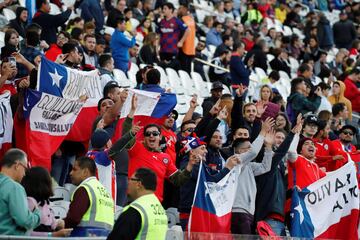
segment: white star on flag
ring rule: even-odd
[[[58,88],[60,85],[60,80],[64,77],[60,75],[59,75],[56,68],[55,69],[55,73],[53,73],[49,72],[49,74],[51,77],[53,81],[53,85],[56,85]]]
[[[298,212],[299,212],[300,219],[300,223],[301,225],[304,219],[303,210],[300,204],[300,201],[299,204],[293,209],[296,210]]]

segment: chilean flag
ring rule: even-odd
[[[26,90],[23,109],[24,110],[25,130],[22,137],[26,139],[26,147],[29,159],[32,166],[41,166],[48,169],[50,172],[51,166],[51,157],[58,148],[69,132],[84,104],[83,102],[70,100],[49,94],[27,89],[29,90]]]
[[[291,211],[291,227],[290,231],[292,237],[323,239],[358,239],[359,213],[359,191],[354,162],[350,161],[347,164],[333,172],[327,172],[327,176],[315,182],[300,192],[296,190],[293,191]]]
[[[206,170],[203,162],[200,165],[196,188],[195,192],[194,201],[190,215],[188,227],[188,231],[191,235],[198,232],[203,233],[226,233],[230,234],[231,218],[231,212],[235,196],[238,178],[241,168],[240,164],[234,168],[222,179],[218,183],[208,181],[210,175]]]
[[[12,112],[10,104],[10,97],[11,95],[9,91],[6,91],[2,94],[0,94],[0,158],[1,160],[6,151],[10,149],[12,145],[12,137],[13,123]]]
[[[87,143],[91,136],[91,129],[94,121],[98,114],[97,104],[103,93],[102,92],[98,70],[90,71],[82,71],[74,69],[55,63],[44,58],[42,58],[38,73],[38,82],[37,86],[39,91],[47,93],[67,99],[72,100],[78,100],[80,96],[85,95],[89,97],[84,106],[66,139],[73,141],[83,142]]]
[[[131,108],[131,103],[134,93],[137,97],[137,102],[138,102],[133,121],[135,123],[140,122],[139,125],[144,127],[148,124],[153,123],[157,124],[161,126],[166,118],[171,112],[173,110],[177,103],[176,95],[172,93],[163,93],[146,91],[134,89],[129,89],[129,93],[127,98],[122,107],[120,114],[120,122],[119,120],[113,138],[113,142],[117,140],[121,137],[121,133],[122,125],[123,121],[129,113]],[[137,133],[137,138],[140,139],[144,136],[140,131],[138,135]]]

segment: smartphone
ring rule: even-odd
[[[16,66],[16,58],[14,57],[8,57],[8,61],[12,64],[10,65]]]

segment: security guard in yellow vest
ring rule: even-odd
[[[261,13],[257,8],[257,3],[251,2],[247,4],[247,10],[241,18],[241,22],[246,24],[250,24],[254,22],[259,23],[260,23],[263,18],[262,14]]]
[[[67,216],[64,220],[66,226],[70,226],[75,229],[71,232],[71,236],[77,237],[93,235],[98,236],[107,236],[114,224],[114,203],[110,193],[106,189],[95,177],[96,171],[95,161],[88,157],[81,157],[76,159],[70,175],[73,183],[78,186],[71,197],[71,202]]]
[[[116,222],[113,230],[108,237],[108,240],[130,239],[147,240],[161,240],[165,239],[168,226],[168,221],[166,213],[160,202],[153,192],[156,190],[156,175],[152,170],[145,168],[140,168],[129,178],[128,187],[128,194],[134,201],[129,205],[124,208],[122,213]]]

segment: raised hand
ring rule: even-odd
[[[228,113],[227,108],[225,105],[221,110],[221,112],[220,110],[217,117],[221,120],[225,120],[228,116]]]
[[[197,96],[198,95],[194,94],[190,102],[190,108],[191,108],[195,109],[198,105],[199,106],[198,102],[197,101]]]
[[[266,119],[266,120],[262,122],[262,125],[260,133],[262,135],[265,137],[266,135],[271,129],[275,124],[275,120],[273,118],[269,117],[267,118]]]
[[[300,113],[297,117],[296,125],[295,126],[292,130],[293,133],[296,134],[300,134],[302,129],[303,122],[302,118],[302,114]]]
[[[271,149],[274,143],[275,137],[275,131],[272,127],[272,129],[266,133],[264,140],[264,144],[266,148]]]
[[[243,96],[245,92],[247,89],[247,87],[242,85],[243,84],[239,84],[239,86],[236,90],[236,95],[239,97]]]
[[[134,110],[135,111],[137,107],[138,103],[137,102],[138,100],[136,95],[135,93],[132,97],[131,104],[131,110]]]
[[[219,98],[218,100],[214,105],[209,112],[211,115],[217,115],[220,110],[220,104],[221,100]]]
[[[257,117],[260,118],[263,114],[266,111],[267,107],[265,103],[266,102],[260,101],[256,103],[257,113]]]
[[[234,156],[229,157],[226,162],[225,167],[231,170],[234,167],[240,163],[241,161],[238,157],[237,155],[232,155]]]
[[[133,125],[131,131],[131,133],[135,136],[142,128],[142,126],[140,126],[140,121],[139,121]]]
[[[125,102],[128,95],[128,90],[127,89],[123,89],[125,90],[121,91],[120,96],[120,100],[123,102]]]

